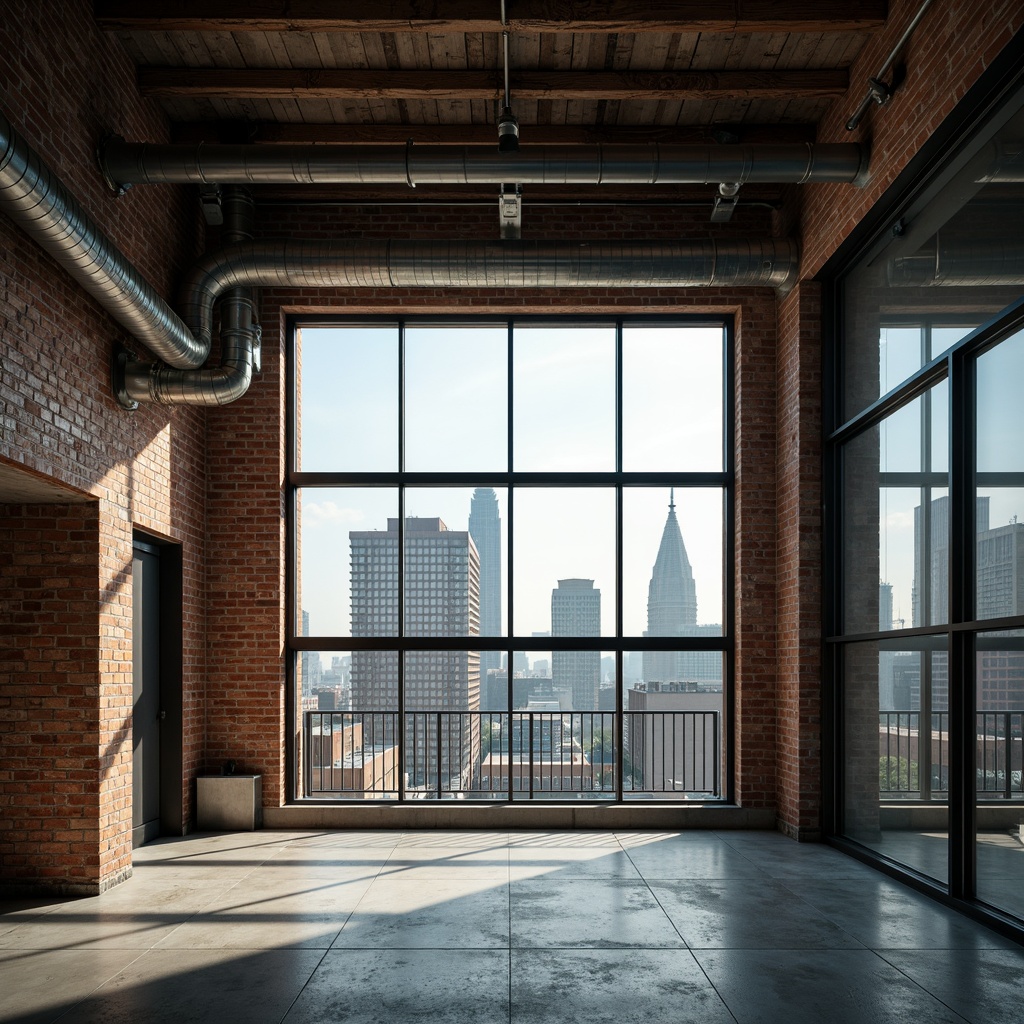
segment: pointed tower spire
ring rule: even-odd
[[[647,637],[665,637],[692,635],[697,621],[697,609],[695,583],[675,511],[674,487],[670,491],[669,510],[651,577],[648,595],[648,620]],[[668,681],[678,678],[677,655],[673,652],[651,652],[644,655],[644,676],[647,681]]]

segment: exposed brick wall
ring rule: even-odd
[[[0,751],[0,873],[5,883],[45,882],[63,888],[89,890],[99,881],[103,844],[101,777],[109,774],[110,760],[101,757],[101,642],[97,626],[102,595],[99,583],[99,507],[93,504],[0,507]]]
[[[778,542],[777,615],[778,661],[777,722],[778,815],[781,828],[799,838],[815,838],[821,831],[821,755],[822,521],[822,374],[820,285],[805,281],[780,303],[777,360],[777,412],[778,424],[776,513]]]
[[[773,295],[768,301],[742,309],[738,322],[736,345],[736,415],[735,554],[734,575],[736,608],[735,695],[735,721],[734,725],[736,800],[745,807],[768,808],[775,806],[777,709],[776,584],[775,455],[777,443],[775,383],[776,339],[775,304]]]
[[[863,188],[823,184],[808,186],[804,192],[802,276],[812,277],[882,195],[1024,23],[1024,7],[1019,0],[993,0],[984,4],[969,0],[956,0],[931,6],[918,25],[899,63],[906,66],[906,77],[887,106],[872,106],[856,131],[848,132],[844,126],[867,92],[868,79],[876,74],[920,6],[920,0],[892,0],[886,27],[871,38],[851,68],[848,93],[834,102],[819,125],[818,142],[863,142],[871,147],[869,180]]]
[[[187,814],[204,742],[205,628],[204,592],[205,419],[202,412],[149,407],[132,414],[118,406],[110,388],[110,363],[115,341],[144,351],[22,231],[0,214],[0,463],[22,468],[92,500],[90,505],[40,512],[9,505],[0,510],[4,557],[46,559],[51,575],[3,592],[6,660],[2,685],[17,689],[40,643],[53,648],[45,710],[40,705],[39,737],[45,737],[52,721],[66,722],[83,736],[72,764],[56,759],[54,771],[66,770],[69,786],[86,770],[92,777],[88,811],[71,825],[52,815],[53,778],[41,789],[26,788],[24,760],[10,764],[6,742],[0,757],[0,793],[17,796],[19,821],[37,820],[37,828],[4,847],[0,875],[30,881],[23,865],[36,865],[35,881],[55,887],[102,888],[130,866],[131,792],[131,544],[133,527],[183,546],[185,627],[183,791]],[[187,190],[137,191],[117,200],[103,182],[94,162],[97,143],[108,132],[157,140],[167,137],[167,124],[155,106],[138,99],[133,68],[116,37],[98,32],[87,0],[35,3],[7,0],[0,28],[5,73],[0,77],[0,108],[30,145],[39,152],[102,229],[163,295],[172,296],[182,272],[205,246],[198,211]],[[80,599],[68,603],[77,624],[67,635],[57,619],[33,632],[5,632],[6,621],[24,621],[52,579],[88,577]],[[84,515],[91,508],[87,539],[73,530],[67,548],[38,539],[36,524],[43,514],[64,525]]]

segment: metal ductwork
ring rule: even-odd
[[[134,184],[174,183],[301,184],[442,184],[526,184],[619,185],[789,183],[825,182],[862,183],[867,171],[868,151],[858,143],[826,144],[694,146],[645,145],[537,146],[501,151],[488,147],[427,145],[384,146],[304,145],[157,145],[108,141],[101,150],[100,165],[111,186],[121,190]]]
[[[244,395],[250,386],[254,363],[258,369],[259,326],[254,327],[252,293],[247,288],[231,288],[220,296],[220,327],[221,361],[219,366],[192,370],[182,370],[155,363],[120,360],[115,364],[115,389],[119,402],[132,409],[140,402],[171,404],[223,405],[231,403]],[[252,241],[255,218],[252,196],[241,187],[229,186],[224,189],[222,201],[223,228],[222,239],[230,245],[241,245]],[[212,306],[197,320],[189,318],[198,338],[209,349],[212,342]],[[195,316],[196,302],[183,304]]]
[[[190,276],[182,293],[181,309],[203,338],[211,333],[213,304],[225,289],[243,286],[306,288],[576,288],[601,287],[624,288],[721,286],[784,287],[792,282],[798,268],[797,244],[788,240],[746,241],[708,241],[639,244],[613,243],[571,243],[536,241],[409,241],[259,242],[229,247],[203,258]]]
[[[209,357],[212,331],[199,333],[190,328],[86,213],[57,176],[0,113],[0,208],[67,271],[115,320],[169,366],[128,363],[122,358],[115,367],[115,377],[129,367],[147,368],[147,388],[133,387],[131,396],[118,391],[118,398],[129,407],[142,400],[176,403],[221,404],[242,396],[251,374],[252,327],[251,302],[247,295],[238,295],[221,316],[225,365],[218,369],[197,370]],[[252,237],[251,200],[234,198],[236,242]]]
[[[142,401],[176,404],[221,405],[242,397],[250,382],[258,334],[249,289],[260,285],[299,288],[516,288],[787,287],[799,271],[797,245],[787,240],[670,242],[645,244],[524,241],[415,241],[253,242],[253,200],[241,189],[224,189],[224,248],[203,258],[190,274],[182,291],[179,317],[84,212],[68,190],[0,115],[0,208],[46,249],[107,311],[166,364],[138,362],[123,354],[115,361],[115,391],[128,408]],[[659,160],[641,172],[639,160],[609,159],[607,146],[593,172],[603,181],[642,180],[625,177],[624,163],[633,163],[634,172],[661,181]],[[714,165],[707,180],[780,180],[756,177],[765,168]],[[221,302],[220,331],[223,365],[197,370],[208,357],[213,339],[215,303]],[[293,166],[291,181],[314,180],[281,149],[258,149]],[[218,168],[220,184],[263,179],[236,164],[234,175]],[[546,180],[577,181],[571,167],[544,163]],[[793,180],[809,180],[816,172],[807,149]],[[401,150],[402,181],[408,180],[409,154]],[[460,158],[472,163],[482,151],[467,149]],[[314,147],[318,160],[333,147]],[[745,149],[728,148],[743,163]],[[495,181],[508,177],[504,161]],[[370,173],[366,164],[357,160],[359,174]],[[858,153],[857,146],[830,147]],[[445,150],[445,167],[450,164],[451,150]]]
[[[41,157],[16,133],[7,118],[0,114],[0,208],[47,252],[127,330],[166,362],[184,368],[200,366],[209,354],[196,341],[186,325],[87,214]]]
[[[887,282],[892,287],[935,286],[991,287],[1006,286],[1018,286],[1024,283],[1024,243],[1015,238],[1001,240],[987,236],[972,239],[958,236],[951,238],[938,233],[928,246],[911,255],[892,258],[887,265]]]

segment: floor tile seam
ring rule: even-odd
[[[55,1024],[65,1018],[116,978],[134,965],[148,953],[152,952],[153,946],[145,950],[139,951],[138,954],[117,970],[99,982],[87,993],[64,1011],[58,1016],[51,1019],[51,1024]]]
[[[819,942],[813,947],[803,948],[828,948],[843,949],[858,948],[869,949],[868,944],[859,939],[845,927],[818,908],[804,899],[788,885],[777,879],[772,879],[787,891],[790,898],[797,899],[812,911],[822,921],[834,927],[853,942],[855,946],[822,946]],[[691,881],[708,882],[719,882],[726,883],[738,881],[748,881],[752,879],[744,877],[739,879],[695,879]],[[688,948],[767,948],[765,947],[708,947],[692,946],[688,944]],[[671,921],[671,916],[658,899],[657,895],[652,888],[652,894]]]
[[[856,947],[835,947],[838,948],[856,948],[871,949],[870,945],[857,937],[852,931],[823,910],[808,900],[795,888],[784,881],[776,879],[776,881],[788,891],[791,897],[810,909],[819,918],[837,929],[856,943]]]
[[[871,948],[872,953],[888,966],[896,971],[918,989],[935,1000],[966,1024],[970,1024],[971,1019],[963,1016],[934,992],[909,974],[896,964],[881,954],[883,948],[893,952],[903,952],[907,951],[891,947]]]
[[[320,969],[331,950],[329,945],[323,952],[309,973],[307,977],[292,1000],[279,1018],[278,1024],[283,1024],[301,996],[312,980],[318,970]]]
[[[672,929],[679,938],[685,948],[689,949],[689,945],[672,918],[650,885],[644,877],[640,874],[640,879],[649,894],[659,908]]]

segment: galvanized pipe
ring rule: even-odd
[[[499,184],[503,183],[596,185],[609,184],[678,184],[839,182],[861,184],[867,172],[867,148],[855,143],[829,144],[686,146],[647,145],[537,146],[502,152],[491,147],[426,145],[384,146],[304,145],[157,145],[111,141],[102,148],[99,164],[113,187],[158,183],[377,184]]]
[[[5,116],[0,113],[0,208],[47,252],[52,256],[84,290],[93,296],[114,319],[164,361],[176,367],[189,368],[203,364],[210,350],[197,342],[189,328],[87,214],[60,179],[16,131]]]
[[[263,286],[293,288],[450,288],[473,287],[520,288],[633,288],[717,286],[784,287],[791,283],[798,270],[797,245],[789,240],[721,241],[710,239],[691,242],[635,244],[621,243],[573,243],[530,241],[477,242],[459,241],[410,241],[258,242],[228,247],[203,258],[191,274],[182,293],[181,310],[201,338],[212,337],[213,303],[225,289],[241,286]]]
[[[887,282],[892,287],[984,287],[1017,286],[1024,284],[1024,244],[1017,238],[998,238],[983,235],[971,238],[950,236],[945,233],[936,234],[931,244],[914,254],[892,258],[887,265]]]
[[[175,369],[159,363],[127,361],[114,370],[121,375],[115,387],[122,404],[131,405],[141,402],[211,406],[230,404],[243,396],[250,386],[253,369],[253,348],[258,339],[259,327],[254,328],[252,295],[249,289],[238,287],[224,291],[219,304],[221,361],[219,366],[189,370]],[[252,240],[255,221],[253,202],[250,194],[240,187],[227,186],[223,196],[223,240],[232,245],[242,245]],[[211,328],[197,333],[212,341],[212,307],[203,321]]]

